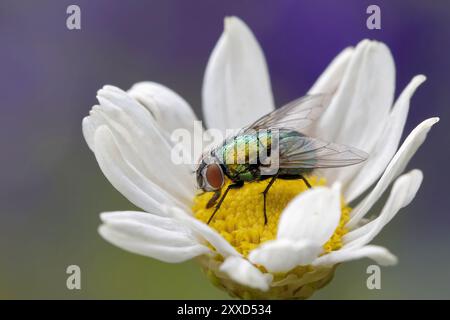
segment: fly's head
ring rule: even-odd
[[[204,190],[206,192],[216,191],[222,188],[225,180],[223,171],[219,160],[215,156],[211,155],[202,156],[200,163],[196,171],[197,187]]]

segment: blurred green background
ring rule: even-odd
[[[186,98],[201,119],[201,83],[207,59],[222,30],[223,17],[236,14],[245,20],[256,34],[267,56],[276,102],[280,105],[304,94],[335,55],[346,46],[355,44],[365,37],[385,41],[390,46],[397,64],[397,94],[416,73],[428,75],[428,81],[419,89],[412,102],[406,133],[426,117],[439,115],[442,119],[408,167],[423,169],[426,178],[416,199],[389,224],[375,242],[388,248],[399,257],[399,266],[382,269],[382,290],[368,290],[366,286],[368,259],[339,266],[333,283],[315,295],[315,299],[385,299],[450,298],[450,250],[448,188],[450,153],[447,120],[449,106],[450,42],[450,3],[446,1],[377,1],[382,11],[382,30],[372,31],[365,27],[367,1],[188,1],[47,1],[3,0],[0,4],[0,85],[0,144],[1,148],[0,191],[0,299],[111,299],[211,299],[229,297],[210,284],[194,262],[171,265],[125,252],[103,241],[97,233],[100,212],[129,209],[133,206],[106,181],[81,135],[81,120],[96,102],[94,93],[105,84],[113,84],[127,90],[136,81],[151,80],[165,84]],[[65,28],[66,9],[69,4],[79,4],[82,12],[82,31],[70,31]],[[66,267],[72,264],[80,265],[82,273],[82,290],[69,291],[66,287]]]

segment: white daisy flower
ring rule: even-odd
[[[394,104],[395,66],[389,49],[381,42],[364,40],[354,48],[347,48],[335,58],[308,93],[333,92],[332,101],[310,129],[314,136],[361,149],[371,156],[359,165],[316,172],[308,178],[313,188],[309,189],[300,181],[277,180],[267,197],[268,224],[264,224],[260,193],[268,182],[246,183],[240,190],[232,190],[211,223],[206,223],[213,209],[205,209],[211,194],[198,194],[191,166],[173,164],[170,153],[175,143],[169,138],[174,129],[183,128],[193,131],[196,118],[188,103],[173,91],[159,84],[150,82],[138,83],[127,92],[108,85],[98,91],[98,103],[83,121],[83,133],[104,174],[117,190],[144,212],[131,211],[102,213],[99,232],[106,240],[123,249],[167,262],[174,263],[196,258],[212,282],[232,295],[243,298],[306,298],[331,280],[336,266],[343,262],[368,257],[383,265],[395,264],[397,259],[387,249],[370,243],[399,210],[411,202],[419,188],[423,177],[422,172],[416,169],[402,175],[408,162],[425,139],[429,130],[439,119],[433,117],[420,123],[399,146],[409,107],[410,98],[425,78],[422,74],[414,77]],[[209,128],[241,128],[274,109],[270,81],[264,56],[253,34],[240,19],[232,17],[225,19],[225,29],[209,59],[203,85],[203,114]],[[390,194],[381,212],[373,212],[372,207],[392,183]],[[377,216],[368,221],[368,214]]]

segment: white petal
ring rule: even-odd
[[[397,258],[385,248],[377,246],[369,245],[360,248],[350,249],[345,250],[343,249],[329,253],[320,257],[313,262],[313,265],[334,265],[338,263],[365,258],[369,258],[373,260],[377,263],[385,266],[389,265],[393,265],[397,263]]]
[[[101,218],[104,224],[100,226],[99,231],[103,238],[115,245],[123,249],[128,251],[157,259],[166,262],[175,263],[188,260],[200,255],[209,253],[210,249],[198,242],[189,229],[180,224],[176,220],[141,212],[110,212],[112,213],[102,213]]]
[[[395,83],[395,72],[394,63],[389,49],[381,42],[364,40],[356,47],[348,64],[341,82],[330,104],[316,124],[316,131],[319,137],[326,140],[358,148],[370,154],[382,131],[392,105]],[[345,185],[355,174],[360,165],[325,171],[329,182],[340,181]]]
[[[159,126],[170,136],[173,130],[183,128],[192,132],[194,123],[197,119],[193,111],[187,102],[183,98],[173,91],[166,87],[160,84],[152,82],[141,82],[132,86],[132,87],[128,92],[128,94],[140,103],[149,111],[156,121]]]
[[[129,165],[123,157],[118,147],[110,130],[105,125],[96,130],[95,138],[96,150],[95,154],[101,170],[115,188],[134,204],[148,212],[165,215],[161,208],[160,203],[178,203],[177,199],[173,198],[169,193],[165,192],[137,171],[134,167]]]
[[[186,234],[191,235],[192,234],[191,230],[178,221],[170,217],[164,217],[144,212],[132,211],[117,211],[113,212],[105,212],[100,214],[100,218],[103,223],[108,223],[133,222],[144,225],[150,226],[152,225],[158,228],[163,229],[167,231]]]
[[[352,56],[354,52],[354,48],[348,47],[338,54],[329,65],[321,75],[315,83],[308,93],[310,94],[331,93],[335,92],[339,86],[345,71]]]
[[[316,258],[322,250],[321,246],[306,240],[300,240],[295,242],[284,239],[275,239],[277,240],[268,241],[250,252],[249,259],[252,263],[263,266],[270,272],[286,272],[299,265],[308,265]]]
[[[264,274],[258,269],[249,262],[243,258],[234,256],[230,256],[221,264],[220,271],[225,273],[233,280],[241,284],[246,286],[264,291],[267,291],[272,280],[272,276],[269,274]]]
[[[280,218],[277,235],[277,239],[286,239],[294,242],[302,240],[306,240],[321,247],[331,237],[339,223],[341,214],[340,201],[340,186],[336,183],[333,188],[319,187],[309,190],[301,194],[292,200],[284,210]]]
[[[250,253],[249,258],[253,263],[262,265],[272,272],[283,272],[288,271],[298,265],[306,265],[310,263],[321,253],[323,244],[331,237],[339,223],[341,213],[340,204],[340,187],[337,183],[332,189],[324,187],[320,187],[309,190],[294,198],[284,210],[280,218],[276,240],[267,242],[254,250]]]
[[[418,86],[426,80],[426,76],[420,75],[413,78],[407,87],[405,88],[395,104],[386,122],[382,133],[377,143],[371,152],[369,157],[363,164],[361,169],[348,185],[345,191],[345,198],[349,203],[359,196],[378,179],[395,153],[398,148],[406,120],[409,108],[411,98]]]
[[[223,237],[217,232],[206,224],[199,220],[198,220],[179,208],[175,207],[167,207],[166,209],[170,215],[190,228],[195,234],[211,244],[221,255],[225,257],[232,256],[241,256],[231,244]]]
[[[102,222],[113,229],[120,230],[131,235],[135,235],[137,237],[148,238],[147,240],[153,243],[158,244],[174,246],[192,245],[199,243],[199,242],[190,229],[173,218],[165,217],[143,212],[129,211],[119,211],[115,212],[107,212],[100,215]]]
[[[149,111],[120,89],[106,85],[98,94],[100,105],[92,108],[89,116],[83,120],[83,131],[87,141],[94,153],[98,151],[92,135],[102,126],[107,126],[114,138],[114,142],[121,155],[124,163],[164,192],[168,193],[186,205],[190,203],[195,192],[194,180],[190,171],[190,165],[175,165],[171,160],[171,146],[167,141]]]
[[[94,146],[95,145],[94,140],[95,136],[95,132],[99,126],[103,124],[103,123],[91,116],[86,116],[82,121],[82,129],[83,135],[89,147],[93,152],[95,151]]]
[[[409,161],[423,142],[424,142],[429,131],[433,125],[439,121],[439,118],[431,118],[424,121],[415,128],[406,139],[389,164],[379,181],[373,189],[357,206],[351,213],[351,218],[347,225],[350,228],[355,227],[358,223],[366,214],[387,188],[390,184],[405,168]]]
[[[172,145],[165,140],[163,135],[155,120],[147,109],[146,109],[134,99],[117,87],[106,86],[99,91],[97,97],[100,103],[99,111],[101,111],[104,118],[108,119],[107,123],[113,132],[117,131],[116,137],[123,139],[130,147],[125,154],[127,160],[136,165],[136,158],[139,158],[141,163],[146,167],[138,169],[142,172],[147,169],[146,174],[149,178],[186,202],[190,202],[195,191],[195,187],[190,164],[185,164],[175,165],[171,158],[171,153]],[[135,153],[130,153],[132,149]],[[154,168],[158,168],[157,172]]]
[[[393,186],[389,197],[380,214],[377,218],[365,225],[346,234],[343,238],[345,244],[343,248],[360,247],[365,245],[372,241],[372,240],[397,213],[400,209],[408,205],[414,198],[421,184],[423,177],[421,170],[412,170],[412,171],[399,177],[395,182]]]
[[[239,19],[235,17],[227,17],[225,21],[224,31],[212,53],[205,72],[203,87],[203,113],[208,127],[222,130],[239,128],[251,123],[261,116],[273,110],[274,106],[268,70],[263,53],[256,39],[249,28]]]

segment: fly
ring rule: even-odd
[[[267,194],[275,181],[279,179],[298,179],[303,181],[307,187],[312,188],[306,177],[315,169],[344,167],[361,163],[367,159],[367,153],[352,147],[325,141],[308,136],[303,130],[309,126],[317,119],[329,101],[330,96],[318,94],[305,96],[267,114],[248,126],[244,127],[231,137],[226,139],[218,146],[203,154],[196,172],[197,186],[207,192],[214,192],[207,204],[207,208],[216,207],[208,221],[208,225],[219,209],[230,190],[241,188],[244,184],[270,179],[263,193],[264,224],[267,224],[266,203]],[[225,182],[226,176],[231,182],[222,194],[222,188]],[[267,170],[276,163],[276,170]]]

